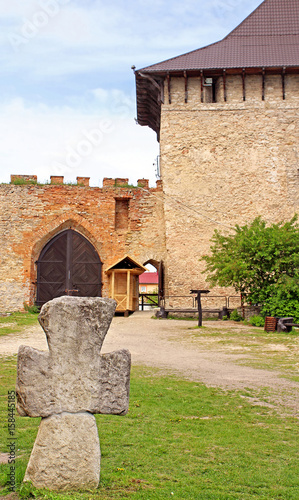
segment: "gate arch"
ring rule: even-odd
[[[40,306],[54,298],[66,295],[84,296],[91,297],[101,296],[102,280],[102,263],[96,250],[93,246],[83,235],[72,229],[68,229],[59,233],[48,242],[42,250],[37,261],[37,287],[36,304]]]

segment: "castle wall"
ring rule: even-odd
[[[33,305],[36,292],[36,262],[44,246],[57,234],[63,230],[70,228],[77,230],[91,242],[97,250],[103,265],[103,284],[102,295],[108,298],[108,278],[104,271],[119,259],[128,254],[142,264],[150,260],[159,261],[165,258],[165,236],[163,214],[161,182],[157,182],[157,188],[148,188],[148,180],[139,180],[138,187],[127,186],[128,179],[104,179],[103,188],[89,187],[85,177],[76,185],[69,186],[62,184],[64,178],[52,178],[53,184],[45,185],[28,184],[20,185],[0,185],[0,228],[2,236],[0,243],[0,312],[19,310],[23,308],[23,302]],[[29,178],[24,180],[36,182],[36,179]],[[122,206],[126,207],[125,213],[121,210]],[[116,215],[117,204],[120,209]],[[123,206],[121,200],[126,200]]]
[[[160,141],[161,149],[161,171],[165,195],[165,206],[168,294],[188,294],[191,288],[209,288],[202,271],[206,265],[199,260],[203,254],[208,253],[214,229],[229,232],[234,224],[244,225],[260,215],[270,223],[291,218],[299,209],[299,168],[298,155],[299,133],[299,75],[285,75],[285,100],[283,100],[281,75],[265,75],[264,101],[262,98],[262,75],[247,75],[245,81],[246,100],[243,101],[242,75],[226,75],[226,102],[224,102],[224,89],[222,76],[216,82],[216,102],[201,102],[200,78],[188,78],[188,102],[185,103],[185,78],[171,78],[171,105],[168,101],[168,88],[165,84],[165,97],[162,111]],[[228,291],[214,289],[213,293],[227,293]]]

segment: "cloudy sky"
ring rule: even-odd
[[[40,182],[49,181],[51,175],[64,175],[66,181],[75,182],[77,176],[90,176],[92,185],[101,186],[103,177],[128,177],[131,183],[142,177],[150,179],[152,186],[155,181],[155,159],[159,152],[155,133],[146,127],[136,125],[135,83],[131,65],[141,68],[201,47],[222,39],[260,4],[261,0],[131,0],[11,0],[0,3],[0,50],[1,66],[0,93],[0,182],[9,182],[11,174],[37,174]]]

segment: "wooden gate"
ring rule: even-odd
[[[36,304],[39,306],[56,297],[67,295],[83,296],[92,297],[101,296],[101,262],[97,252],[90,242],[80,234],[73,230],[69,229],[60,233],[51,240],[43,249],[37,262],[37,291]]]

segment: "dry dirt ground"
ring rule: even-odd
[[[115,317],[104,342],[102,352],[108,352],[122,348],[127,348],[131,352],[133,365],[143,365],[161,369],[165,372],[174,374],[187,379],[201,382],[208,386],[218,387],[228,390],[240,390],[248,389],[252,392],[249,398],[253,404],[274,405],[280,412],[299,415],[299,403],[298,396],[299,382],[286,377],[277,365],[275,370],[261,369],[241,363],[244,358],[244,350],[236,344],[224,343],[218,340],[224,327],[224,322],[204,322],[203,325],[216,332],[211,338],[205,334],[205,329],[194,329],[196,322],[181,320],[156,320],[151,311],[133,313],[129,318]],[[20,335],[13,334],[0,337],[0,356],[8,356],[16,354],[20,345],[29,345],[38,349],[47,350],[47,345],[45,335],[40,326],[27,327]],[[225,330],[229,329],[234,333],[244,334],[249,327],[231,322],[225,322]],[[293,348],[299,354],[299,337],[295,337]],[[280,351],[283,356],[285,346],[273,344],[273,349]],[[247,358],[254,357],[249,351]]]

